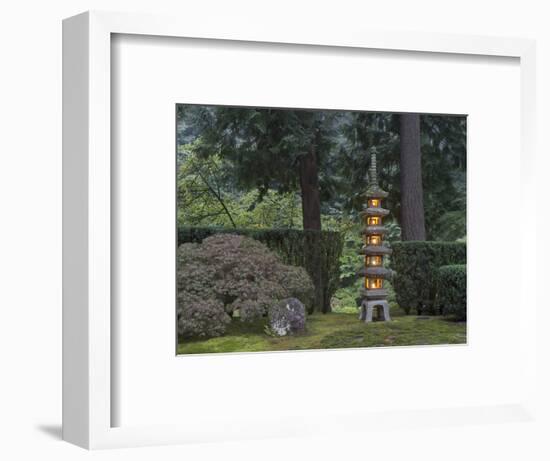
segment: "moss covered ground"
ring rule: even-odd
[[[392,307],[392,322],[377,322],[366,324],[358,320],[356,313],[347,311],[327,314],[314,314],[307,318],[307,330],[302,334],[285,337],[271,337],[264,332],[264,322],[249,324],[238,321],[233,321],[224,336],[203,340],[180,340],[178,347],[178,354],[222,353],[320,349],[423,345],[466,344],[466,323],[447,320],[441,317],[420,317],[412,315],[404,316],[399,308]]]

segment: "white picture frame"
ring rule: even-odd
[[[258,30],[252,23],[249,28],[232,28],[230,23],[224,31],[212,28],[206,23],[188,24],[178,19],[125,13],[88,12],[65,20],[63,24],[63,439],[86,448],[99,448],[178,443],[205,440],[252,438],[291,434],[300,435],[312,430],[300,424],[277,423],[241,425],[231,430],[214,429],[207,436],[191,432],[183,425],[149,425],[112,427],[112,375],[119,364],[113,362],[111,347],[111,148],[111,42],[113,34],[191,38],[262,43],[297,44],[315,47],[358,48],[398,51],[510,57],[519,59],[521,76],[521,203],[524,215],[536,216],[536,201],[527,197],[534,197],[536,161],[534,146],[535,64],[535,44],[532,40],[387,31],[316,31],[305,28],[282,30],[276,27]],[[521,403],[493,408],[477,407],[445,410],[431,409],[416,412],[391,410],[375,415],[357,415],[339,423],[343,429],[364,430],[377,425],[429,424],[434,417],[457,422],[513,420],[524,418],[536,406],[531,394],[527,394]],[[523,317],[521,327],[531,340],[521,343],[526,359],[525,385],[534,387],[535,317],[536,300],[533,289],[522,298]],[[536,260],[535,226],[521,226],[522,278],[533,277]]]

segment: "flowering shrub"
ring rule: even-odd
[[[206,336],[223,334],[228,323],[225,319],[237,312],[242,321],[252,321],[267,315],[269,309],[282,299],[293,296],[304,299],[305,303],[312,303],[314,288],[311,280],[304,268],[284,265],[277,255],[272,252],[263,244],[253,239],[239,235],[225,234],[218,234],[207,238],[200,244],[188,243],[180,245],[178,252],[178,269],[177,273],[178,293],[178,333],[183,336]],[[202,308],[207,310],[209,315],[195,313]],[[224,313],[226,317],[221,316],[220,312]],[[211,322],[210,328],[205,326]]]
[[[315,294],[315,289],[310,277],[306,271],[300,267],[292,266],[285,266],[285,269],[280,271],[278,274],[278,280],[284,288],[288,296],[296,298],[304,304],[308,312],[313,311],[313,306]]]
[[[178,330],[179,334],[185,337],[211,337],[220,336],[224,334],[227,324],[231,321],[229,316],[225,313],[222,302],[213,299],[203,300],[190,295],[186,301],[183,308],[178,310]]]
[[[314,301],[310,306],[302,299],[308,309],[308,313],[312,313],[314,309],[323,312],[330,312],[330,302],[334,294],[340,285],[340,274],[343,239],[341,232],[291,229],[233,229],[210,227],[179,227],[178,232],[178,240],[179,244],[188,243],[200,243],[209,236],[224,233],[243,235],[259,241],[280,256],[283,263],[295,266],[304,267],[312,279],[314,286]],[[357,267],[356,245],[350,250],[350,258],[353,258],[353,269],[351,275],[355,278]]]

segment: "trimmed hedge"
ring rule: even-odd
[[[453,317],[457,320],[466,320],[467,283],[467,278],[466,265],[447,265],[439,268],[437,280],[436,306],[440,309],[443,315]]]
[[[458,242],[409,241],[403,242],[392,242],[393,251],[390,262],[390,266],[396,273],[393,280],[393,285],[396,295],[396,301],[407,314],[413,309],[419,314],[425,314],[432,315],[441,313],[435,302],[438,269],[442,266],[457,264],[466,264],[466,242]]]
[[[277,253],[285,264],[304,267],[311,277],[315,287],[315,298],[314,309],[324,312],[331,312],[330,302],[333,295],[338,288],[339,284],[340,267],[339,262],[343,247],[343,239],[340,233],[332,231],[322,231],[287,229],[240,229],[209,227],[180,227],[178,231],[178,245],[184,243],[200,243],[204,239],[214,234],[225,233],[244,235],[258,240]]]

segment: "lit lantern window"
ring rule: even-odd
[[[368,206],[371,207],[377,208],[380,207],[380,200],[378,199],[372,199],[368,200]]]
[[[370,225],[380,225],[381,223],[381,218],[379,217],[369,217],[367,221],[367,224]]]
[[[378,256],[367,256],[366,259],[366,265],[369,266],[380,266],[382,263],[382,257],[377,255]]]
[[[380,245],[381,241],[381,236],[379,235],[370,235],[368,239],[368,244],[371,245]]]
[[[381,289],[382,287],[382,279],[378,278],[372,278],[366,277],[365,280],[365,288],[370,289]]]

